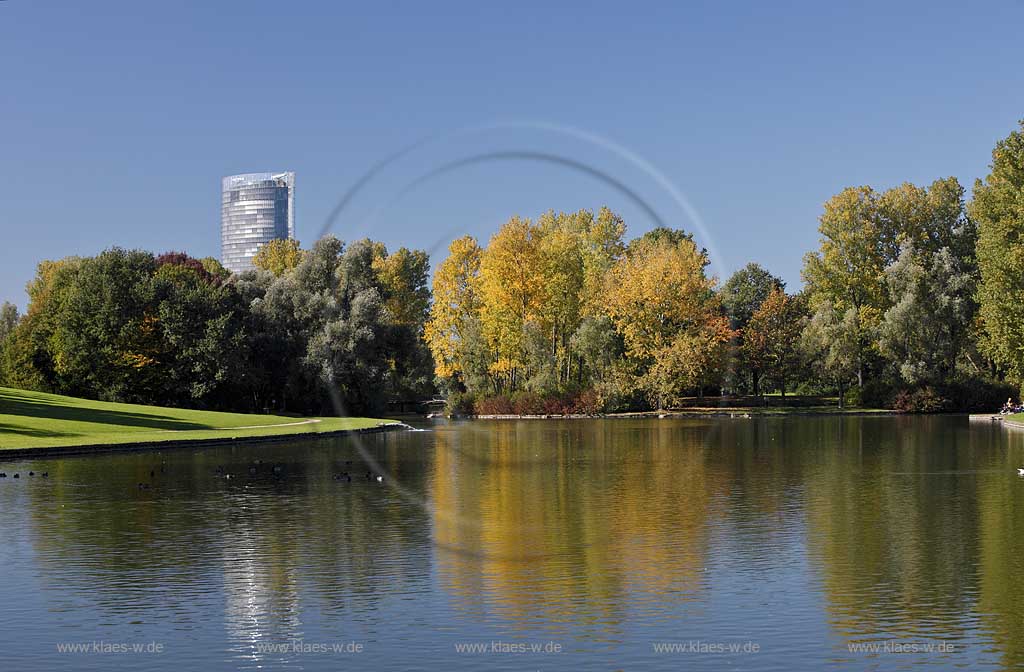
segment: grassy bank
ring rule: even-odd
[[[369,418],[305,418],[213,412],[94,401],[70,397],[0,387],[0,450],[33,448],[128,444],[132,443],[241,438],[309,434],[370,428],[387,421]]]
[[[1013,426],[1019,428],[1024,428],[1024,413],[1018,413],[1016,414],[1011,414],[1000,417],[1003,423],[1008,426]]]

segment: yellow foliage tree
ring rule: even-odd
[[[715,280],[706,276],[707,256],[688,236],[645,237],[633,242],[627,254],[614,265],[608,275],[605,291],[605,309],[625,342],[626,354],[637,369],[641,382],[659,407],[671,403],[686,388],[698,387],[711,381],[719,370],[726,344],[733,334],[714,293]]]
[[[482,250],[474,238],[467,236],[454,240],[449,247],[449,256],[437,267],[433,282],[433,302],[430,308],[430,316],[425,326],[424,337],[433,355],[436,375],[445,378],[450,378],[463,374],[462,347],[465,342],[468,323],[478,318],[480,309],[480,274]]]
[[[529,321],[539,320],[546,296],[541,250],[542,230],[529,220],[516,216],[509,220],[491,239],[481,258],[480,272],[481,316],[483,335],[495,355],[492,372],[498,380],[500,389],[515,389],[518,374],[523,362],[525,327]]]
[[[429,271],[429,258],[426,252],[418,250],[412,251],[403,247],[390,254],[380,243],[371,266],[385,291],[385,305],[393,324],[402,325],[419,330],[425,319],[429,308],[430,294],[426,282]]]
[[[262,245],[253,260],[254,266],[259,269],[272,272],[275,276],[279,277],[298,266],[304,254],[300,247],[299,241],[292,239],[276,239]]]

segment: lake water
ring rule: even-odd
[[[1024,463],[1024,436],[954,417],[808,417],[783,419],[641,419],[438,423],[419,431],[317,442],[2,462],[0,470],[22,477],[0,479],[0,670],[275,670],[611,670],[1020,669],[1024,664],[1024,482],[1014,471]],[[383,483],[365,479],[366,469],[385,474]],[[353,482],[331,478],[347,470]]]

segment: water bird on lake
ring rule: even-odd
[[[28,475],[31,477],[33,477],[35,475],[33,471],[30,471]]]
[[[42,472],[41,475],[42,478],[48,478],[49,475],[48,472]]]
[[[19,474],[17,473],[16,472],[13,476],[14,479],[20,478]]]
[[[1017,470],[1018,476],[1020,476],[1024,477],[1024,468],[1018,468]]]
[[[8,475],[4,472],[0,472],[0,478],[6,478],[7,476]]]

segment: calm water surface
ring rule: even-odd
[[[432,425],[421,431],[319,442],[4,462],[0,469],[23,477],[0,479],[0,670],[204,669],[614,670],[1017,669],[1024,667],[1024,481],[1014,471],[1024,463],[1024,436],[957,418],[484,421]],[[367,458],[386,476],[383,484],[365,479]],[[49,479],[27,478],[27,471],[49,471]],[[352,483],[331,478],[344,470],[354,475]],[[218,465],[234,478],[217,478]]]

